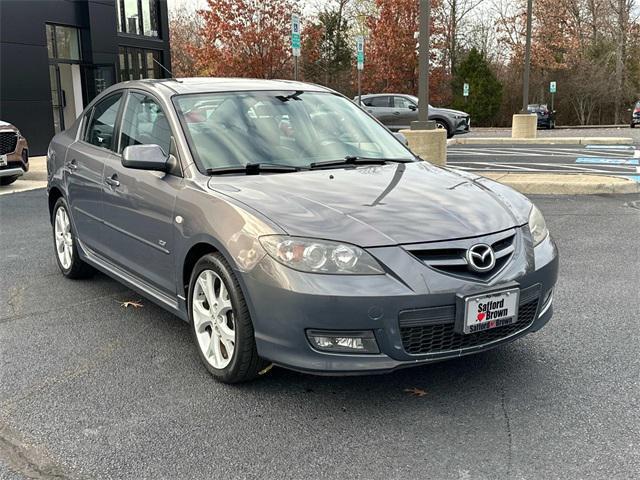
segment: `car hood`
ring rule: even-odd
[[[461,111],[451,109],[435,107],[431,107],[430,112],[451,115],[466,116],[470,115],[468,113]]]
[[[290,235],[336,240],[367,247],[398,244],[417,243],[478,236],[504,230],[526,223],[530,204],[522,195],[489,180],[436,167],[424,162],[313,171],[284,174],[265,174],[257,176],[212,177],[209,181],[209,188],[246,205],[266,216]]]

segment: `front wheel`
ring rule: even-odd
[[[445,130],[447,134],[447,138],[450,139],[453,137],[453,133],[449,127],[445,122],[440,120],[436,120],[436,128],[439,129]]]
[[[218,253],[206,255],[199,260],[192,272],[189,289],[189,312],[194,340],[197,346],[200,358],[209,372],[218,380],[225,383],[236,383],[253,380],[267,364],[258,355],[254,335],[253,326],[247,305],[236,278],[224,258]]]
[[[0,186],[7,186],[15,182],[19,177],[19,175],[13,175],[15,176],[0,177]]]
[[[635,123],[631,123],[630,126],[630,128],[633,128],[631,129],[635,128]]]
[[[80,259],[77,247],[76,236],[69,216],[67,202],[62,197],[57,200],[53,210],[53,233],[57,264],[64,276],[73,279],[85,278],[89,276],[93,273],[92,267]]]

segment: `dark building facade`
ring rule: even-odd
[[[30,155],[45,155],[49,141],[55,133],[68,127],[95,96],[112,84],[130,79],[151,78],[163,78],[169,75],[160,65],[170,71],[169,28],[166,0],[0,0],[0,119],[18,127],[29,142]]]

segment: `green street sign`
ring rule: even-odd
[[[550,81],[550,93],[554,93],[553,94],[557,93],[557,85],[556,81],[552,81],[551,83]]]
[[[364,37],[362,36],[358,36],[356,40],[357,65],[358,70],[363,70],[364,66]]]
[[[464,83],[463,88],[463,95],[464,97],[468,97],[469,95],[469,91],[470,87],[468,83]]]
[[[291,44],[293,51],[294,56],[300,56],[301,42],[300,20],[300,16],[296,14],[292,14],[291,19]]]

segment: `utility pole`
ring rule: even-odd
[[[419,47],[418,59],[419,81],[419,92],[418,97],[419,101],[418,108],[418,121],[412,122],[411,127],[412,130],[430,130],[435,129],[435,122],[428,120],[429,100],[429,62],[431,5],[431,0],[420,0],[420,10]]]
[[[523,85],[523,104],[521,113],[525,114],[528,113],[529,97],[530,72],[531,54],[532,21],[532,14],[533,0],[528,0],[527,7],[526,43],[525,50],[525,59]]]

